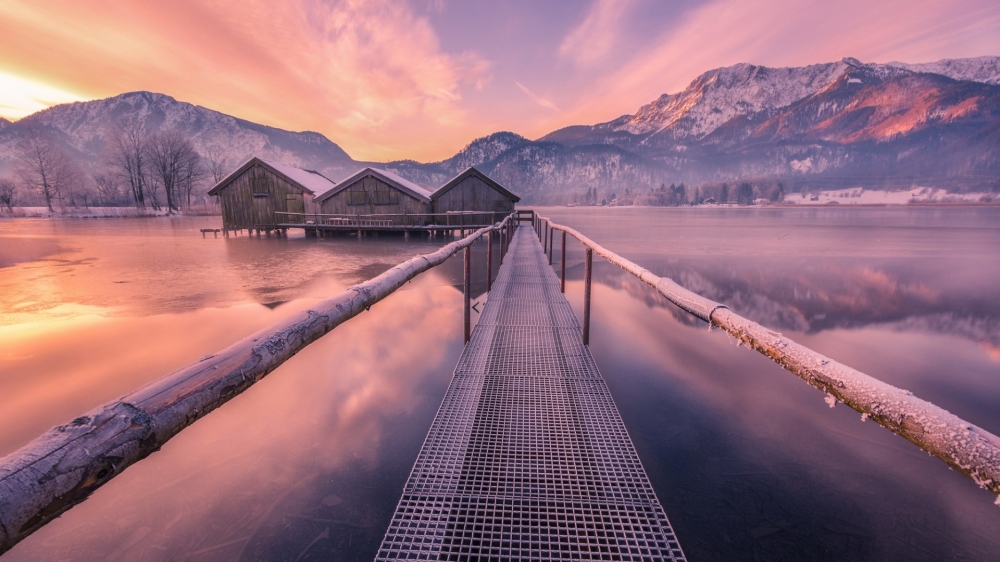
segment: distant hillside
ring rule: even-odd
[[[521,195],[526,203],[563,202],[592,190],[604,197],[625,191],[646,192],[663,184],[752,181],[758,193],[764,183],[789,191],[856,187],[900,189],[916,185],[954,190],[1000,191],[1000,56],[918,63],[865,64],[853,59],[795,68],[774,68],[745,64],[711,70],[696,78],[683,92],[663,95],[634,112],[600,124],[565,127],[533,141],[511,132],[499,132],[474,140],[455,155],[438,163],[401,161],[378,164],[424,186],[437,187],[472,164]],[[249,122],[160,94],[136,92],[101,100],[56,106],[12,123],[0,119],[0,175],[9,171],[15,145],[28,127],[43,127],[86,169],[95,170],[103,163],[108,131],[124,118],[137,115],[150,131],[175,128],[189,138],[201,155],[220,155],[233,166],[251,155],[317,170],[337,180],[365,163],[352,160],[341,148],[319,133],[286,131]]]
[[[175,128],[189,138],[200,154],[218,153],[234,167],[252,154],[292,165],[327,171],[339,176],[354,168],[355,163],[341,148],[319,133],[309,132],[290,132],[254,123],[199,106],[178,101],[168,95],[146,92],[133,92],[101,100],[58,105],[28,116],[12,124],[0,124],[0,171],[9,167],[17,140],[26,128],[39,126],[52,134],[62,146],[86,168],[94,168],[102,163],[110,130],[128,116],[141,118],[149,132]]]

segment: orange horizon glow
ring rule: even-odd
[[[515,1],[504,6],[396,0],[296,0],[284,3],[180,0],[169,3],[85,0],[9,0],[0,5],[0,30],[6,41],[0,56],[0,116],[13,120],[57,103],[105,98],[131,91],[149,90],[255,122],[294,131],[320,131],[358,160],[414,159],[433,162],[449,157],[475,138],[506,129],[534,139],[563,126],[604,122],[632,112],[664,93],[678,92],[703,71],[742,62],[779,66],[795,66],[834,61],[849,55],[868,61],[928,62],[940,59],[1000,54],[1000,6],[983,0],[961,0],[947,5],[889,0],[878,5],[851,0],[836,4],[796,0],[771,0],[750,4],[732,0],[696,1],[684,7],[666,6],[653,0],[607,0],[539,6]]]

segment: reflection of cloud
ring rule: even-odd
[[[842,405],[830,410],[823,402],[823,394],[754,351],[738,347],[726,333],[679,325],[664,311],[652,310],[623,291],[596,286],[591,346],[615,398],[652,479],[668,486],[663,500],[673,521],[700,518],[712,529],[732,529],[787,517],[800,521],[812,544],[843,544],[843,535],[824,536],[822,520],[850,513],[850,519],[887,544],[898,540],[898,549],[912,548],[912,539],[897,539],[901,521],[918,513],[945,513],[949,527],[928,541],[933,549],[956,547],[985,552],[996,545],[992,497],[900,437],[871,422],[862,423],[858,414]],[[948,409],[988,429],[997,427],[996,404],[982,396],[994,396],[1000,386],[982,357],[964,353],[975,346],[948,338],[871,329],[833,332],[801,338],[800,343],[823,350],[831,357],[850,365],[871,367],[869,373],[937,402],[947,395],[957,407]],[[733,535],[733,542],[752,546],[751,556],[725,556],[734,559],[750,558],[762,544]],[[954,536],[957,528],[978,529],[979,536]],[[571,298],[582,291],[579,280],[566,289]],[[919,516],[905,524],[924,529]],[[775,496],[790,494],[789,503],[775,502]]]
[[[6,556],[13,560],[65,558],[72,551],[75,559],[102,559],[117,551],[122,559],[173,560],[197,553],[206,559],[233,558],[238,550],[260,551],[294,536],[292,559],[321,529],[310,531],[310,518],[335,519],[325,549],[336,551],[337,539],[362,526],[367,534],[380,538],[385,532],[379,486],[396,499],[413,455],[440,398],[460,349],[460,294],[434,270],[415,279],[407,290],[393,295],[308,347],[251,389],[179,434],[162,451],[130,468],[87,501],[48,525]],[[207,350],[214,351],[237,336],[232,327],[248,332],[310,302],[299,301],[273,311],[253,305],[139,319],[109,319],[99,330],[74,330],[60,335],[69,352],[38,368],[51,371],[59,366],[68,379],[80,379],[79,387],[100,387],[105,394],[140,385],[143,376],[157,376]],[[52,405],[46,408],[0,409],[0,427],[22,414],[48,419],[47,425],[63,422],[85,410],[78,405]],[[113,335],[124,349],[141,350],[115,361],[79,360],[94,340]],[[331,485],[342,498],[337,517],[316,512]],[[366,480],[387,467],[403,467],[398,484]],[[392,448],[401,431],[412,450]],[[55,385],[33,381],[40,391],[51,391]],[[421,425],[405,424],[417,412]],[[110,513],[120,525],[105,525]],[[132,541],[141,532],[144,540]]]

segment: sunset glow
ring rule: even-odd
[[[734,0],[698,1],[666,4],[649,0],[596,0],[590,3],[471,2],[380,0],[375,1],[205,2],[182,0],[169,3],[48,0],[10,0],[0,5],[0,30],[6,41],[0,56],[0,115],[13,120],[59,102],[108,97],[128,91],[150,90],[250,120],[286,129],[320,131],[358,159],[412,158],[429,162],[449,156],[475,137],[506,129],[534,138],[566,125],[604,121],[629,113],[663,93],[678,91],[699,74],[715,67],[743,62],[787,66],[808,64],[851,56],[867,61],[925,62],[939,59],[1000,54],[1000,7],[986,0],[915,4],[898,0],[874,4],[853,0],[836,4],[777,0],[748,4]]]

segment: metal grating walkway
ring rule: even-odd
[[[376,560],[684,560],[684,556],[640,462],[610,394],[587,347],[581,344],[581,329],[531,228],[519,228],[478,322],[456,368],[454,376],[415,463]]]

